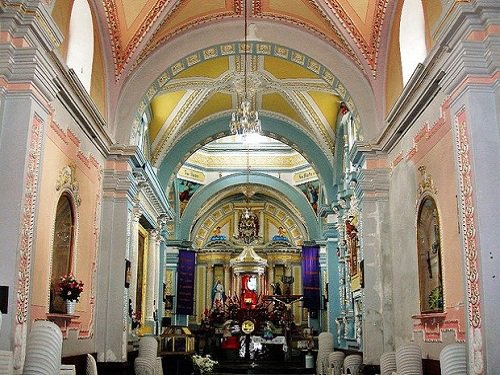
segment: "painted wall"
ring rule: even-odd
[[[448,103],[441,94],[424,112],[389,156],[392,169],[390,188],[390,216],[393,280],[399,280],[393,286],[394,320],[395,347],[413,340],[421,345],[424,358],[438,359],[441,348],[446,344],[465,340],[464,328],[465,321],[464,308],[465,294],[464,290],[463,267],[457,209],[457,187],[455,178],[456,172],[453,144],[454,140],[448,110]],[[424,166],[434,182],[436,202],[440,216],[442,269],[445,305],[444,310],[445,315],[436,320],[424,320],[411,317],[420,315],[418,264],[416,236],[417,200],[417,191],[421,178],[418,166]]]
[[[40,200],[36,230],[36,238],[33,263],[33,271],[31,316],[32,320],[43,319],[56,319],[56,323],[61,327],[65,339],[63,345],[63,356],[72,355],[96,351],[93,337],[94,329],[95,268],[101,197],[101,177],[103,160],[98,160],[93,155],[97,154],[85,137],[73,123],[69,128],[64,125],[72,121],[68,118],[62,115],[59,124],[54,117],[46,129],[40,181]],[[76,317],[69,319],[62,319],[47,315],[49,308],[51,268],[55,217],[57,204],[62,192],[56,189],[57,181],[63,168],[69,165],[75,167],[75,181],[78,185],[78,193],[82,203],[76,207],[76,228],[73,248],[72,271],[78,280],[83,280],[84,290],[76,307]]]

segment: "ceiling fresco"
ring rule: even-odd
[[[138,64],[175,37],[206,24],[236,19],[241,20],[244,14],[243,9],[244,0],[212,0],[208,1],[190,0],[102,0],[114,61],[114,72],[117,79],[126,71],[128,75],[137,68]],[[375,75],[382,29],[389,0],[249,0],[248,21],[263,21],[287,24],[307,31],[318,36],[339,50],[357,65],[361,65],[361,59]]]
[[[241,74],[240,56],[225,56],[208,60],[183,71],[161,88],[151,100],[151,122],[149,126],[150,141],[152,146],[152,161],[156,166],[160,165],[164,155],[168,153],[175,141],[187,133],[195,126],[216,116],[229,116],[239,102],[235,82]],[[285,119],[289,124],[300,128],[314,139],[325,150],[325,154],[332,158],[335,141],[335,128],[341,100],[331,89],[325,81],[309,70],[292,62],[283,61],[271,56],[254,56],[251,66],[251,75],[255,84],[255,104],[261,115]]]

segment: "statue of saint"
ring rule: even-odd
[[[224,287],[220,281],[221,280],[217,280],[212,290],[212,307],[220,306],[224,303],[225,299]]]

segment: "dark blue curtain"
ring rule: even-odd
[[[303,293],[303,307],[307,308],[311,311],[318,311],[320,308],[320,278],[319,255],[319,248],[318,244],[313,246],[302,246],[302,271]]]
[[[191,315],[193,314],[194,294],[194,283],[195,261],[195,251],[179,250],[178,265],[177,295],[177,303],[176,314],[182,314]]]

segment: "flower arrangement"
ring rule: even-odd
[[[58,284],[58,291],[63,300],[68,301],[74,301],[78,302],[80,296],[83,291],[84,282],[80,281],[82,280],[78,281],[73,274],[68,274],[60,277],[60,280]]]
[[[131,318],[132,318],[131,326],[132,330],[139,328],[140,328],[141,324],[141,312],[132,312]]]
[[[200,374],[207,374],[212,372],[214,367],[218,364],[218,361],[212,360],[208,354],[204,357],[199,355],[194,355],[193,354],[192,359],[194,365],[198,370]]]

